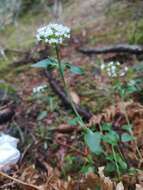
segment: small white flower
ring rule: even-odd
[[[101,64],[101,70],[104,70],[105,68],[105,64]]]
[[[120,76],[125,76],[127,73],[128,69],[127,65],[126,68],[125,66],[120,74]]]
[[[117,60],[116,65],[120,66],[120,61],[119,63]]]
[[[116,63],[112,62],[111,62],[107,64],[107,68],[106,68],[108,76],[112,77],[116,77],[117,75],[117,68]]]
[[[114,62],[112,61],[108,63],[108,66],[110,66],[114,65]]]
[[[49,25],[39,28],[37,31],[36,37],[38,41],[43,41],[50,44],[62,44],[64,39],[66,38],[70,38],[70,29],[67,27],[60,24],[50,23]]]
[[[38,93],[43,91],[47,86],[48,85],[44,85],[40,86],[33,88],[33,93]]]
[[[120,76],[121,65],[119,61],[114,61],[116,62],[112,61],[110,62],[109,62],[105,64],[102,63],[100,67],[102,69],[100,70],[105,70],[106,71],[108,76],[113,77],[117,77],[119,75]],[[125,71],[127,71],[127,68],[125,68]]]
[[[124,69],[124,71],[128,72],[126,71],[128,71],[128,67],[126,66]]]

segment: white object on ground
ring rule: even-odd
[[[0,171],[8,171],[12,165],[16,164],[18,161],[20,157],[20,153],[18,149],[17,148],[18,139],[15,138],[9,135],[3,134],[3,132],[0,136]]]
[[[37,93],[42,92],[46,89],[44,88],[47,88],[47,85],[40,85],[42,86],[38,86],[33,88],[33,93]]]
[[[122,182],[119,182],[116,187],[116,190],[124,190],[124,187]]]

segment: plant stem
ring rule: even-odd
[[[112,146],[112,150],[114,159],[116,166],[118,178],[120,179],[120,172],[119,167],[117,161],[115,150],[113,144]]]
[[[75,105],[69,92],[69,89],[67,85],[65,80],[64,73],[61,62],[60,55],[60,51],[58,45],[55,46],[56,52],[56,54],[58,62],[59,67],[59,71],[62,81],[63,82],[65,91],[67,95],[72,108],[76,116],[79,120],[79,123],[82,128],[84,125],[84,123],[82,119],[77,110]]]
[[[134,141],[135,141],[136,150],[141,160],[143,160],[143,158],[137,144],[136,138]],[[129,120],[128,115],[125,108],[124,104],[123,105],[123,106],[125,117],[126,120],[128,125],[131,125]],[[130,135],[134,136],[133,133],[132,128],[130,131]],[[121,96],[121,99],[123,103],[124,103],[124,97]]]

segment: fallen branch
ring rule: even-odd
[[[52,76],[51,72],[46,71],[45,74],[48,79],[49,82],[51,87],[52,87],[52,88],[58,95],[61,99],[63,103],[66,107],[70,107],[70,103],[64,91],[64,90]],[[91,120],[90,119],[93,115],[92,113],[83,108],[82,108],[77,104],[75,104],[77,110],[80,115],[87,121]]]
[[[30,184],[27,183],[13,177],[6,174],[7,173],[0,172],[0,176],[2,176],[15,182],[23,186],[25,190],[26,189],[37,190],[40,190],[40,187]]]
[[[82,53],[91,55],[89,54],[99,54],[114,53],[127,53],[139,55],[139,54],[143,54],[143,46],[139,45],[135,45],[123,44],[120,44],[116,45],[106,46],[99,48],[81,48],[78,50]]]

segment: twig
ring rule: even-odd
[[[24,150],[24,151],[21,156],[21,157],[19,162],[20,166],[26,154],[32,146],[34,144],[32,143],[30,144],[28,144]]]
[[[2,176],[16,182],[26,187],[32,188],[34,190],[40,190],[40,188],[39,187],[34,185],[28,184],[27,183],[13,177],[6,174],[7,173],[0,172],[0,176]]]

